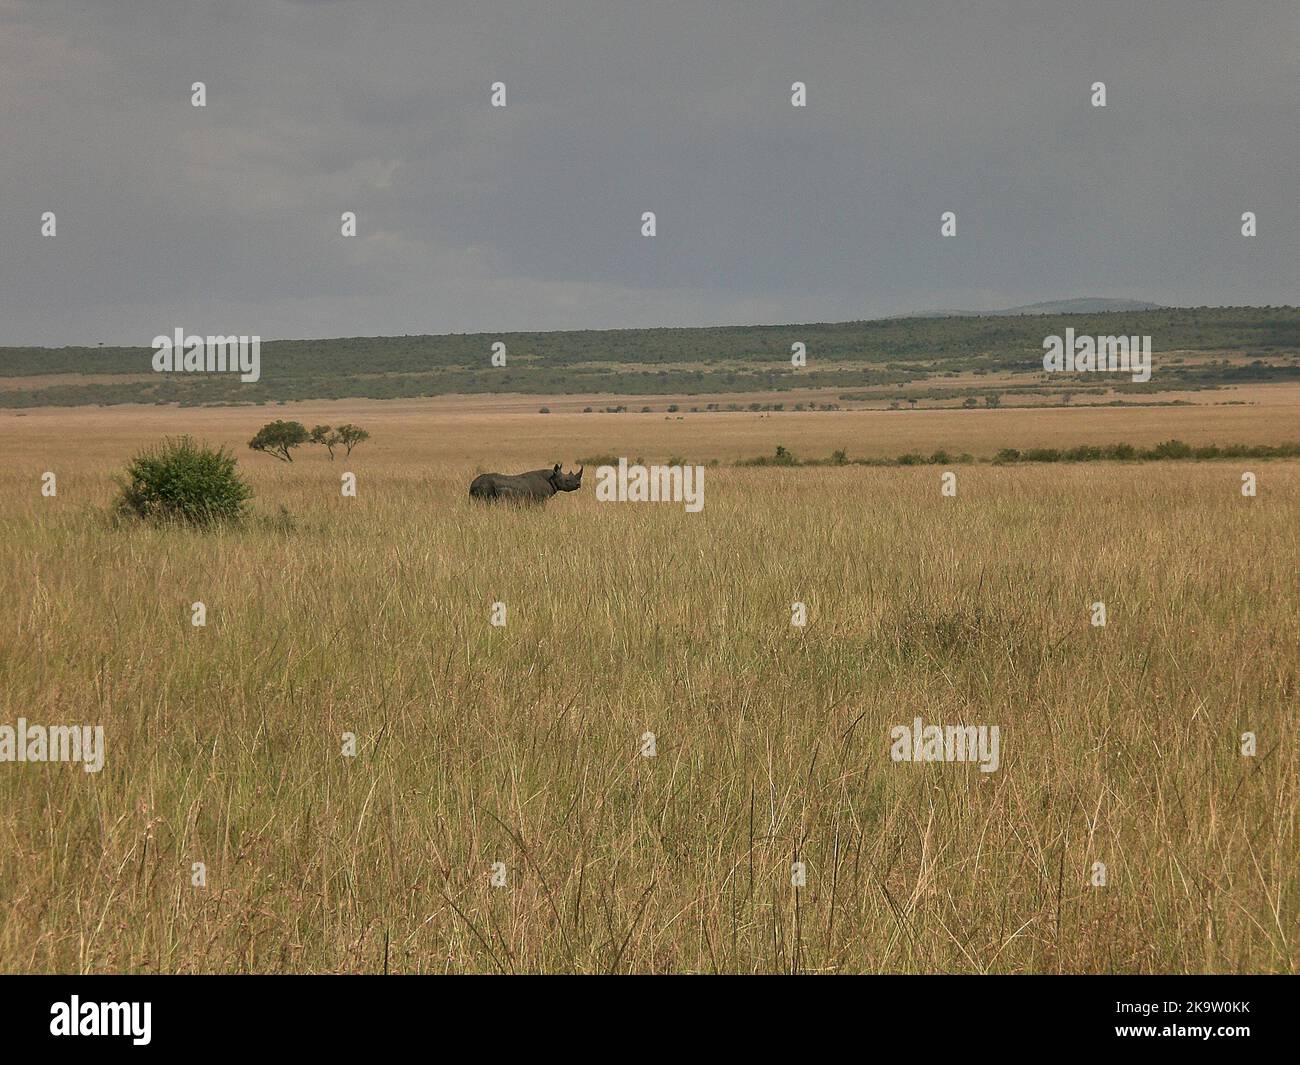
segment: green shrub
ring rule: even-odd
[[[735,465],[748,467],[791,466],[798,466],[803,465],[785,446],[778,445],[773,456],[760,456],[749,459],[739,460]]]
[[[199,526],[242,518],[253,490],[238,474],[236,458],[223,448],[213,448],[184,436],[179,438],[168,438],[156,447],[137,454],[128,465],[125,478],[117,479],[121,490],[117,505],[119,512],[151,521],[185,523]]]
[[[1193,449],[1187,443],[1174,439],[1157,444],[1149,453],[1152,458],[1159,459],[1183,459],[1191,457]]]

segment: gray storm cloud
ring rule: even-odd
[[[1105,3],[583,3],[271,2],[259,4],[0,0],[0,344],[138,343],[181,323],[196,332],[259,333],[263,338],[856,319],[940,307],[986,308],[1096,294],[1189,305],[1296,303],[1300,8],[1291,2]],[[940,214],[957,212],[958,237],[939,238]],[[791,82],[807,82],[808,108],[790,107]],[[358,237],[339,236],[341,212],[358,213]],[[1259,236],[1239,237],[1241,213],[1257,212]],[[489,107],[491,82],[507,83],[508,107]],[[58,236],[40,237],[41,212],[57,213]],[[208,107],[190,107],[192,82],[207,83]],[[658,236],[640,236],[641,212],[657,213]],[[1090,106],[1090,85],[1106,82],[1108,107]]]

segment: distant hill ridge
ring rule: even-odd
[[[266,341],[261,345],[260,380],[244,384],[237,373],[153,372],[151,348],[0,348],[0,408],[138,403],[197,405],[266,404],[311,399],[385,399],[460,394],[505,393],[538,395],[683,396],[834,388],[842,396],[891,399],[928,381],[931,400],[985,396],[993,386],[970,378],[1017,378],[1019,388],[1112,389],[1122,393],[1300,380],[1300,309],[1293,307],[1217,307],[1117,310],[1117,301],[1101,301],[1108,310],[1052,314],[1043,303],[1021,313],[782,325],[493,333]],[[1043,338],[1069,329],[1081,336],[1151,335],[1156,356],[1169,352],[1154,380],[1142,384],[1117,379],[1042,381]],[[493,345],[506,345],[506,365],[492,364]],[[806,367],[791,363],[800,344],[806,349]],[[1091,302],[1070,300],[1065,306],[1090,306]]]
[[[1043,302],[996,310],[979,311],[948,309],[909,312],[904,314],[890,316],[890,319],[913,318],[984,317],[1032,315],[1080,314],[1158,310],[1165,309],[1164,305],[1149,302],[1121,299],[1085,297]]]

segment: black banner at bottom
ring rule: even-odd
[[[7,1049],[97,1051],[111,1044],[131,1052],[266,1049],[364,1051],[430,1037],[467,1039],[505,1047],[516,1039],[551,1042],[559,1029],[590,1047],[614,1040],[643,1042],[652,1029],[688,1032],[694,1053],[715,1038],[721,1046],[760,1032],[773,1050],[785,1032],[792,1049],[812,1050],[835,1030],[834,1042],[850,1037],[859,1047],[897,1045],[900,1038],[929,1051],[1060,1047],[1085,1050],[1154,1044],[1181,1055],[1199,1048],[1216,1054],[1280,1048],[1293,1032],[1295,986],[1282,977],[1109,977],[1032,976],[1010,977],[872,976],[834,983],[772,979],[718,993],[689,982],[628,977],[636,988],[605,983],[560,989],[539,978],[508,982],[483,978],[345,976],[7,976],[0,979]]]

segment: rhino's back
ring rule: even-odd
[[[507,498],[544,499],[552,494],[552,487],[548,478],[549,471],[534,471],[520,475],[507,475],[496,473],[483,474],[475,478],[470,487],[470,496],[480,498]]]

